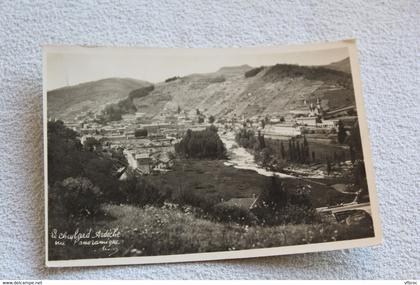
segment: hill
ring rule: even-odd
[[[80,112],[91,110],[96,113],[104,109],[106,104],[115,103],[112,107],[123,113],[143,112],[150,116],[154,116],[166,111],[176,111],[179,107],[183,110],[194,110],[198,108],[206,114],[218,117],[231,117],[235,115],[249,117],[256,115],[285,114],[291,110],[308,108],[305,103],[315,102],[318,97],[324,108],[334,109],[354,104],[354,95],[351,74],[337,69],[345,69],[349,63],[347,59],[342,61],[325,66],[304,66],[281,64],[253,68],[247,65],[224,67],[213,73],[201,74],[193,74],[182,77],[175,76],[154,85],[147,82],[131,79],[123,79],[111,78],[64,88],[48,92],[48,115],[61,119],[72,118]]]
[[[116,102],[120,100],[128,97],[130,92],[136,89],[150,85],[148,82],[132,79],[124,78],[109,78],[97,81],[84,83],[76,85],[53,90],[47,92],[48,110],[48,117],[52,117],[58,119],[68,120],[73,118],[82,112],[90,111],[95,112],[101,110],[108,103]]]
[[[332,63],[326,66],[327,68],[348,73],[351,73],[351,69],[350,60],[349,58],[346,58],[342,60],[337,62]]]
[[[133,100],[138,111],[152,115],[156,115],[162,110],[168,110],[175,111],[179,105],[181,109],[194,110],[198,108],[209,115],[229,117],[235,115],[250,117],[255,115],[279,113],[285,114],[292,109],[307,108],[303,102],[315,102],[317,98],[321,98],[324,108],[340,108],[354,103],[354,96],[351,77],[348,73],[327,68],[277,64],[277,65],[254,68],[245,65],[236,67],[224,67],[213,73],[203,74],[195,74],[156,84],[154,90],[144,97]]]

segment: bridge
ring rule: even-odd
[[[339,205],[324,207],[317,208],[316,211],[319,213],[330,214],[335,216],[336,215],[345,212],[358,210],[363,211],[371,215],[371,209],[370,202],[360,203],[356,202],[353,202],[349,203],[344,203]]]

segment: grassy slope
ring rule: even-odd
[[[204,74],[195,74],[183,77],[173,81],[156,84],[155,90],[148,96],[135,101],[136,106],[140,111],[153,115],[165,108],[175,110],[179,106],[183,109],[193,110],[197,108],[217,117],[234,114],[249,116],[281,112],[285,113],[289,110],[296,108],[308,108],[302,104],[304,98],[312,103],[318,98],[327,100],[332,108],[347,106],[353,104],[354,100],[353,90],[339,87],[337,82],[350,78],[348,74],[321,68],[320,75],[309,77],[301,73],[296,73],[284,71],[285,67],[281,66],[264,67],[261,72],[252,77],[245,78],[244,74],[250,68],[246,67],[231,68],[230,73],[223,69],[214,73]],[[287,69],[305,70],[308,68],[294,66]]]
[[[150,85],[150,83],[143,81],[125,78],[110,78],[97,81],[84,83],[78,85],[66,87],[50,91],[47,92],[48,100],[48,115],[60,119],[72,119],[77,115],[84,111],[96,111],[102,109],[105,104],[115,102],[127,98],[130,91],[146,86]]]
[[[243,74],[251,68],[246,66],[223,68],[216,72],[207,74],[194,74],[171,81],[156,84],[155,89],[148,96],[134,100],[137,110],[152,115],[159,114],[163,109],[176,110],[178,106],[192,110],[196,109],[205,110],[206,114],[219,116],[233,114],[249,116],[282,112],[286,114],[288,110],[296,108],[308,108],[302,105],[303,99],[313,101],[317,98],[325,99],[332,108],[341,107],[353,104],[354,100],[353,90],[339,87],[339,82],[348,79],[349,75],[345,73],[321,68],[319,72],[311,72],[309,78],[307,74],[308,67],[288,66],[275,65],[270,67],[265,67],[255,76],[246,78]],[[140,80],[117,78],[110,78],[53,90],[48,92],[48,115],[54,117],[62,119],[70,119],[81,112],[90,110],[97,111],[103,108],[105,104],[114,102],[127,98],[130,91],[151,84]]]
[[[142,208],[124,205],[103,205],[103,211],[112,218],[100,221],[87,218],[77,224],[82,231],[91,227],[95,229],[104,229],[118,227],[122,234],[121,244],[118,251],[110,257],[140,255],[160,255],[207,252],[260,248],[323,242],[345,239],[353,239],[371,236],[372,232],[359,232],[356,227],[337,224],[294,225],[267,227],[255,226],[249,227],[236,224],[223,224],[197,218],[188,209],[184,210],[177,208],[169,209],[164,207],[160,208],[149,206]],[[66,246],[60,250],[54,249],[55,255],[51,258],[86,258],[109,257],[107,252],[103,252],[96,247]]]

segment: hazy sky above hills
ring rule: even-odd
[[[46,88],[50,90],[111,77],[124,77],[149,81],[153,83],[161,82],[170,77],[188,75],[194,73],[207,73],[214,72],[224,66],[237,66],[246,64],[254,67],[272,65],[279,63],[306,65],[324,65],[341,60],[349,56],[347,48],[324,49],[312,51],[288,52],[279,52],[276,48],[256,49],[216,49],[212,50],[206,49],[135,49],[123,48],[119,49],[105,48],[65,48],[61,50],[54,49],[54,52],[48,52],[46,69],[47,75]]]

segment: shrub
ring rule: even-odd
[[[261,71],[263,70],[263,69],[262,65],[261,67],[254,68],[246,72],[245,73],[245,78],[247,78],[252,77],[256,75]]]
[[[254,214],[258,217],[261,223],[267,225],[292,224],[299,224],[312,223],[318,218],[315,210],[312,206],[309,198],[310,190],[303,186],[296,189],[291,193],[287,191],[282,180],[277,176],[272,176],[270,180],[261,194],[259,203],[257,208],[253,209]]]
[[[221,222],[235,222],[241,224],[248,224],[248,225],[257,223],[257,218],[250,210],[232,206],[227,206],[222,204],[218,204],[213,207],[210,213],[214,217],[216,221]]]
[[[136,89],[130,92],[128,98],[131,100],[137,98],[141,98],[147,96],[150,92],[154,90],[154,85],[150,85],[150,86],[143,87],[138,89]]]
[[[191,206],[199,208],[208,213],[210,213],[213,206],[221,201],[219,195],[208,196],[200,195],[194,192],[194,190],[185,188],[181,186],[173,190],[169,190],[168,193],[171,193],[170,197],[170,201],[177,204],[181,206]]]
[[[101,144],[98,140],[93,137],[87,137],[83,144],[83,148],[88,151],[92,151],[96,149],[101,146]]]
[[[166,83],[177,80],[181,77],[177,76],[174,76],[174,77],[167,78],[165,81]]]
[[[153,205],[161,205],[165,198],[165,193],[161,193],[157,188],[152,185],[147,181],[143,177],[134,175],[134,173],[127,173],[128,176],[127,179],[120,182],[118,198],[114,199],[114,202],[124,203],[133,205],[138,206],[143,206],[148,204]]]
[[[302,224],[312,224],[320,220],[316,210],[309,206],[292,204],[287,204],[280,208],[261,207],[252,210],[253,214],[258,218],[261,225],[265,225],[269,226],[295,224],[293,225]]]
[[[70,177],[65,179],[61,182],[57,182],[49,191],[49,206],[52,213],[59,215],[63,215],[67,217],[71,216],[88,215],[94,214],[98,212],[102,198],[102,193],[98,187],[94,185],[88,178],[82,177]]]
[[[347,135],[346,136],[346,132],[344,127],[344,123],[340,120],[338,122],[338,130],[337,134],[338,142],[342,144],[345,140]]]
[[[251,149],[255,146],[257,142],[254,131],[251,129],[242,128],[240,131],[235,134],[235,140],[238,144],[240,146]]]

